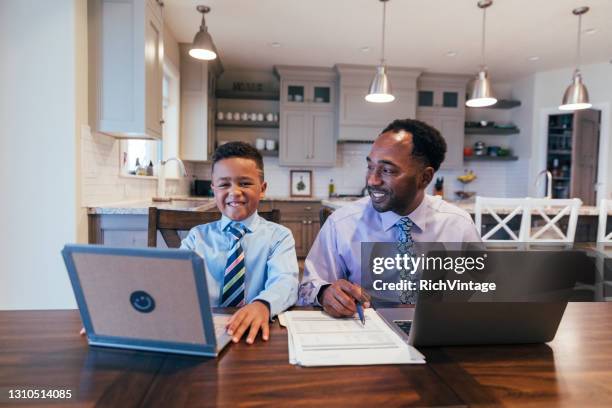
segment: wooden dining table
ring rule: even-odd
[[[393,365],[334,367],[302,367],[288,364],[287,331],[276,322],[272,324],[270,341],[265,342],[230,344],[217,359],[105,348],[88,346],[85,338],[78,335],[81,323],[78,311],[0,311],[0,406],[29,406],[173,407],[177,406],[260,407],[279,406],[302,407],[359,406],[384,407],[415,406],[457,407],[466,406],[549,406],[612,407],[612,303],[569,303],[555,338],[548,344],[522,345],[419,348],[428,359],[425,365]],[[70,390],[70,398],[52,398],[35,397],[35,390]]]

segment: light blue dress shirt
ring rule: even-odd
[[[298,278],[298,267],[294,239],[290,230],[283,226],[266,220],[255,213],[241,222],[248,229],[241,242],[245,257],[246,274],[245,279],[245,296],[247,304],[259,299],[267,302],[270,306],[270,317],[275,316],[294,304],[297,300]],[[193,250],[204,259],[209,295],[212,307],[219,307],[227,258],[233,243],[227,228],[233,221],[223,215],[219,221],[197,226],[191,230],[181,244],[181,248]]]
[[[317,296],[321,287],[340,279],[345,279],[357,284],[361,284],[361,242],[397,242],[398,234],[395,224],[402,216],[391,211],[379,213],[373,207],[368,196],[333,212],[322,227],[305,261],[304,275],[300,286],[298,305],[319,305]],[[465,211],[437,197],[425,195],[420,205],[411,213],[407,215],[413,223],[411,234],[415,242],[440,242],[451,243],[480,242],[481,238],[469,214]]]

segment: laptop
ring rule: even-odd
[[[62,252],[88,340],[89,345],[216,357],[232,338],[225,332],[225,324],[231,315],[213,314],[210,306],[203,260],[196,253],[187,250],[147,248],[116,248],[98,245],[66,245]]]
[[[576,283],[577,271],[592,266],[585,253],[578,251],[555,251],[493,252],[489,251],[487,255],[491,264],[488,279],[498,281],[498,293],[476,294],[475,298],[458,298],[455,293],[419,293],[415,307],[406,305],[377,308],[377,312],[399,336],[413,346],[438,346],[546,343],[553,339]],[[445,253],[444,256],[466,256],[462,253]],[[428,274],[426,270],[421,279],[427,279],[437,274]],[[435,278],[440,279],[439,273]]]

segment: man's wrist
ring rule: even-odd
[[[322,301],[325,290],[326,290],[332,285],[330,284],[324,284],[326,285],[322,285],[319,289],[319,291],[316,297],[318,302],[321,306],[323,305]]]

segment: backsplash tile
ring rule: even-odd
[[[120,140],[103,134],[89,131],[89,127],[83,126],[81,134],[81,165],[83,177],[81,196],[81,206],[87,206],[131,200],[147,200],[156,195],[157,179],[142,179],[119,176],[119,152]],[[194,166],[186,163],[188,177],[180,180],[166,180],[166,190],[168,195],[188,195],[190,190],[190,181],[194,172]]]

